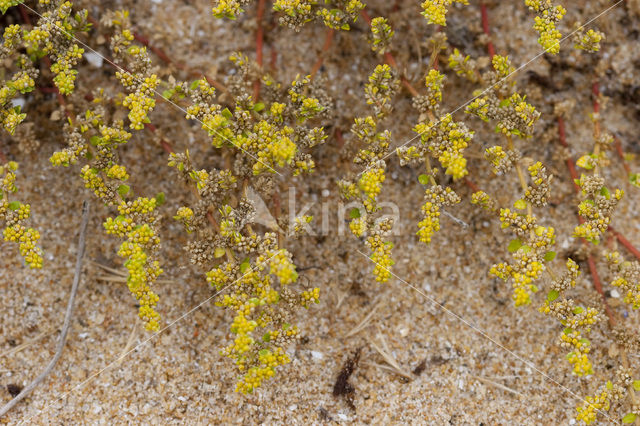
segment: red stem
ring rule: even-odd
[[[335,32],[335,30],[331,28],[327,28],[325,35],[325,39],[322,50],[318,56],[318,58],[313,67],[311,73],[311,77],[312,79],[321,67],[324,61],[326,54],[330,48],[332,43]]]
[[[622,147],[622,145],[620,139],[616,136],[614,136],[614,138],[615,144],[614,144],[616,152],[620,159],[627,175],[631,175],[631,169],[624,157],[624,153]]]
[[[488,12],[486,4],[483,2],[481,2],[480,5],[483,31],[488,38],[487,47],[488,53],[492,59],[495,54],[495,49],[491,39],[489,24]]]
[[[262,24],[263,19],[266,6],[266,0],[259,0],[257,10],[257,14],[256,21],[257,19],[256,40],[256,61],[259,67],[261,68],[263,64],[263,54],[264,34],[264,30]],[[254,102],[258,100],[260,92],[260,80],[259,78],[254,81],[253,86],[253,98]]]

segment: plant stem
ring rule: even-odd
[[[310,73],[312,80],[321,67],[323,63],[327,53],[331,47],[333,39],[335,34],[335,30],[331,28],[327,28],[325,35],[325,39],[322,50],[319,54],[317,59]]]

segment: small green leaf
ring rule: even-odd
[[[94,146],[95,146],[99,145],[102,140],[102,138],[96,135],[90,137],[90,144]]]
[[[226,252],[224,248],[220,247],[216,247],[214,251],[214,256],[215,258],[219,258],[225,255]]]
[[[168,100],[173,96],[174,92],[173,90],[166,90],[162,92],[162,97],[167,100]]]
[[[629,423],[633,423],[636,419],[636,414],[632,413],[627,413],[622,419],[622,423],[629,424]]]
[[[532,251],[532,248],[530,246],[526,245],[522,245],[521,249],[524,253],[528,253]]]
[[[360,210],[358,208],[354,208],[350,210],[349,215],[352,219],[360,218],[361,216]]]
[[[250,261],[249,257],[246,257],[240,265],[240,272],[244,274],[249,268],[250,266]]]
[[[547,262],[549,262],[553,260],[556,256],[556,252],[552,251],[547,251],[544,256],[544,260]]]
[[[607,381],[606,383],[606,387],[608,390],[612,390],[613,388],[613,383],[611,381]]]
[[[551,302],[557,299],[558,298],[560,293],[556,290],[552,290],[548,293],[547,298],[548,301]]]
[[[222,110],[221,113],[225,118],[230,119],[234,116],[228,108],[226,108]]]
[[[21,203],[17,201],[13,201],[8,204],[8,208],[13,211],[19,210]]]
[[[124,185],[120,185],[117,189],[118,194],[122,197],[124,197],[129,193],[130,189],[131,188],[127,185],[123,184]]]
[[[253,108],[254,110],[254,111],[258,112],[262,111],[265,107],[265,104],[261,102],[259,102],[255,104]]]
[[[514,204],[514,206],[516,209],[523,210],[527,208],[527,202],[523,199],[518,199]]]
[[[522,243],[520,239],[518,238],[511,240],[508,246],[508,251],[512,253],[516,252],[522,245]]]
[[[640,187],[640,174],[638,173],[633,173],[629,175],[629,180],[631,184],[637,187]]]
[[[639,391],[640,391],[640,380],[634,380],[632,385],[633,385],[634,390]]]
[[[262,340],[265,342],[270,342],[271,338],[271,336],[269,332],[268,332],[263,335]]]
[[[600,194],[606,198],[606,199],[610,199],[611,194],[610,193],[609,189],[605,186],[603,186],[600,191]]]
[[[159,193],[155,195],[156,205],[159,206],[163,205],[165,202],[165,196],[164,192],[159,192]]]
[[[578,314],[579,314],[584,311],[584,308],[583,308],[579,306],[578,306],[573,309],[573,313],[577,315]]]
[[[426,174],[421,174],[420,176],[419,174],[418,180],[420,184],[427,185],[429,182],[429,176]]]
[[[200,80],[196,80],[191,83],[190,88],[191,90],[195,90],[199,85],[200,84]]]

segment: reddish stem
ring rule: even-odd
[[[620,159],[627,175],[631,175],[631,169],[629,165],[625,159],[620,139],[616,136],[614,136],[614,144],[616,152]]]
[[[410,94],[414,97],[419,95],[418,91],[414,88],[406,77],[402,74],[400,78],[402,85],[408,90]],[[396,70],[396,71],[400,71],[398,65],[394,57],[390,52],[385,52],[384,56],[386,63]],[[361,12],[361,15],[368,24],[371,25],[372,20],[364,8]]]
[[[571,177],[574,189],[576,192],[580,192],[580,188],[576,182],[578,178],[577,170],[573,161],[569,153],[565,161]],[[558,124],[559,138],[560,144],[568,150],[569,150],[569,146],[566,140],[566,134],[564,118],[562,116],[558,116],[557,120]]]
[[[318,56],[318,58],[313,67],[311,73],[311,77],[312,79],[321,67],[324,61],[326,54],[330,48],[332,44],[333,39],[335,32],[335,30],[331,28],[327,28],[325,35],[325,39],[322,50]]]
[[[476,192],[480,191],[480,189],[474,182],[467,178],[465,178],[464,182],[472,191]]]
[[[639,260],[640,260],[640,250],[639,250],[630,242],[622,235],[613,228],[614,227],[609,226],[608,230],[610,231],[623,246]]]
[[[266,0],[259,0],[257,10],[257,15],[256,19],[257,23],[256,36],[256,61],[259,67],[262,68],[263,62],[264,29],[263,28],[262,23],[266,6]],[[253,86],[253,98],[254,102],[258,100],[260,91],[260,80],[259,78],[254,81]]]
[[[495,49],[491,39],[489,24],[488,12],[486,4],[483,2],[481,2],[480,5],[483,31],[488,38],[487,47],[488,53],[492,59],[495,54]]]
[[[345,143],[344,136],[343,138],[342,131],[338,128],[336,128],[335,131],[335,136],[338,143],[338,147],[341,149],[342,149]]]

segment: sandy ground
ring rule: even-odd
[[[87,265],[63,359],[44,384],[0,421],[10,423],[61,424],[92,423],[313,424],[336,423],[391,424],[571,424],[579,398],[593,393],[620,362],[607,352],[612,340],[606,324],[592,333],[595,376],[581,379],[573,377],[556,340],[561,325],[534,309],[545,299],[542,290],[530,308],[514,309],[508,286],[488,275],[489,266],[508,257],[506,246],[512,235],[500,231],[498,219],[469,204],[470,189],[454,183],[464,202],[448,211],[470,225],[466,228],[443,216],[442,229],[427,247],[414,237],[422,197],[417,170],[402,166],[392,157],[381,198],[401,207],[394,240],[397,278],[382,286],[371,279],[372,264],[361,254],[365,246],[353,236],[337,234],[339,194],[335,183],[350,170],[351,144],[341,150],[333,136],[313,153],[318,166],[315,176],[281,183],[283,193],[293,183],[300,205],[311,203],[309,214],[321,217],[324,204],[330,213],[330,232],[287,243],[301,269],[301,283],[321,287],[321,303],[300,314],[298,324],[304,337],[290,352],[294,361],[251,397],[234,393],[235,375],[230,362],[217,353],[227,341],[230,315],[210,302],[183,316],[212,295],[200,272],[190,265],[181,248],[187,238],[170,216],[191,197],[166,165],[166,156],[149,133],[139,131],[121,153],[138,194],[166,193],[162,251],[165,273],[156,287],[165,324],[173,324],[156,337],[142,330],[126,284],[103,279],[105,273],[89,260],[118,269],[117,240],[103,234],[101,223],[110,210],[93,202],[87,245]],[[39,272],[24,268],[12,245],[1,242],[0,297],[0,394],[3,403],[10,399],[7,384],[26,385],[52,357],[71,285],[82,199],[94,200],[76,176],[79,168],[53,169],[46,160],[60,146],[59,124],[46,120],[56,101],[46,96],[38,106],[26,105],[27,112],[34,111],[42,143],[39,152],[27,157],[3,134],[3,150],[21,163],[19,177],[20,197],[32,204],[33,226],[41,231],[46,266]],[[516,78],[542,113],[533,140],[518,143],[524,155],[544,162],[555,175],[551,207],[535,210],[544,224],[553,224],[558,234],[556,267],[581,245],[570,236],[576,222],[574,197],[566,169],[558,157],[557,127],[552,114],[552,102],[572,98],[577,106],[567,120],[567,133],[574,157],[591,148],[590,85],[594,61],[565,47],[560,57],[540,57]],[[105,8],[130,7],[136,27],[175,60],[222,77],[232,68],[226,59],[236,49],[253,55],[254,9],[234,23],[212,19],[208,0],[185,1],[103,2],[99,7],[85,1],[94,17]],[[603,126],[621,137],[625,150],[638,153],[638,60],[638,17],[621,5],[596,22],[608,37],[603,51],[609,70],[602,79],[602,91],[609,97]],[[332,125],[346,130],[354,116],[366,114],[361,85],[379,60],[365,45],[366,24],[360,19],[350,33],[338,33],[321,72],[337,105]],[[388,16],[395,30],[394,53],[414,82],[421,81],[426,65],[424,40],[433,30],[418,13],[418,3],[405,3],[396,13],[384,2],[371,2],[369,14]],[[285,82],[310,69],[325,37],[323,26],[310,24],[299,33],[275,26],[267,31],[265,57],[277,50],[277,78]],[[489,7],[497,52],[508,53],[517,66],[539,53],[530,15],[519,0]],[[494,178],[482,158],[483,149],[500,141],[488,125],[466,117],[477,136],[468,151],[474,181],[506,206],[519,197],[516,177]],[[167,105],[160,105],[150,118],[177,150],[188,148],[203,168],[214,156],[205,134]],[[451,42],[473,56],[486,55],[478,39],[481,32],[479,8],[474,4],[452,10],[446,31]],[[640,192],[625,183],[622,167],[615,157],[606,179],[627,192],[612,224],[631,241],[640,245],[640,227],[636,221]],[[396,99],[396,111],[387,124],[397,146],[409,138],[417,117],[404,91]],[[332,396],[332,387],[344,362],[358,348],[362,348],[360,363],[350,380],[355,389],[353,411],[343,399]],[[595,16],[612,2],[576,2],[568,5],[567,24]],[[445,92],[445,106],[453,109],[474,90],[471,85],[451,76]],[[408,380],[389,370],[375,347],[385,345],[401,369],[410,373],[425,360],[424,371]],[[100,71],[84,63],[77,86],[87,91],[98,72],[113,73],[106,65]],[[637,330],[640,317],[612,297],[611,305],[628,315],[626,327]],[[585,273],[573,295],[583,302],[592,296],[591,283]],[[353,336],[345,336],[373,311],[368,327]],[[638,354],[629,354],[633,368],[639,367]],[[159,70],[164,76],[173,71],[163,66]],[[610,278],[599,264],[605,283]],[[630,164],[640,171],[639,161]]]

